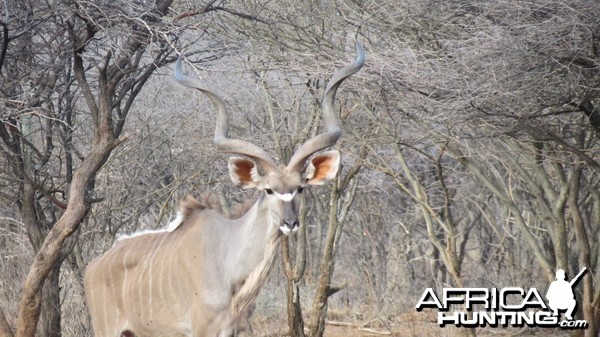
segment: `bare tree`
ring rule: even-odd
[[[12,80],[2,82],[4,112],[0,126],[3,157],[13,171],[16,198],[23,221],[36,255],[24,284],[16,328],[16,336],[31,336],[35,334],[38,318],[42,315],[41,333],[46,336],[57,336],[61,335],[58,278],[60,265],[72,248],[75,241],[73,236],[94,203],[100,200],[94,193],[96,175],[111,153],[125,138],[121,137],[122,128],[134,100],[146,81],[156,68],[166,63],[170,48],[159,20],[166,12],[172,1],[156,2],[154,7],[93,4],[58,3],[54,6],[35,2],[5,2],[3,11],[6,15],[3,72],[9,73]],[[148,56],[150,44],[158,47]],[[123,32],[111,41],[112,32]]]
[[[296,146],[319,132],[319,98],[329,73],[348,53],[356,36],[368,49],[368,66],[347,86],[340,102],[344,135],[338,145],[345,157],[346,173],[368,149],[359,173],[330,206],[331,190],[315,190],[301,216],[309,226],[283,250],[286,285],[274,276],[256,310],[267,322],[282,310],[277,289],[288,288],[289,330],[301,334],[322,333],[323,312],[312,311],[325,288],[348,286],[327,300],[328,311],[345,320],[373,324],[395,333],[393,324],[415,314],[411,303],[425,287],[444,287],[448,284],[483,287],[526,286],[545,289],[558,268],[566,269],[570,277],[586,266],[590,271],[576,288],[580,317],[590,322],[590,329],[577,333],[596,336],[600,295],[597,252],[600,213],[598,136],[599,6],[592,1],[571,2],[504,0],[499,1],[323,2],[236,0],[221,2],[174,2],[166,11],[151,2],[60,2],[52,5],[31,1],[2,3],[1,89],[0,158],[0,241],[11,252],[0,257],[4,283],[2,307],[7,323],[14,328],[17,290],[8,290],[41,248],[46,237],[71,204],[69,192],[78,170],[91,152],[97,121],[92,118],[93,107],[109,107],[114,142],[130,134],[129,140],[114,150],[91,181],[83,205],[87,210],[82,226],[63,245],[58,260],[69,259],[61,274],[75,280],[89,258],[108,248],[119,233],[166,223],[175,200],[189,190],[208,191],[232,204],[248,196],[224,185],[220,161],[206,143],[212,121],[195,113],[209,106],[172,90],[168,71],[156,71],[144,83],[143,72],[169,63],[168,46],[182,49],[201,69],[202,77],[231,93],[233,124],[248,126],[231,132],[264,145],[281,160],[288,159]],[[40,331],[86,331],[86,317],[77,328],[70,318],[57,328],[56,304],[60,277],[49,272],[42,301]],[[335,268],[327,287],[320,285],[329,270],[320,266],[330,252]],[[65,297],[65,291],[81,291],[74,285],[62,289],[62,305],[82,306]],[[354,198],[343,223],[337,223],[351,194]],[[82,82],[76,74],[76,60],[86,75]],[[86,82],[94,102],[84,96]],[[189,154],[187,162],[178,156],[182,150]],[[337,220],[329,214],[337,207]]]

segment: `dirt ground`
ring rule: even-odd
[[[341,320],[327,321],[325,332],[325,337],[373,337],[382,336],[405,337],[460,337],[465,336],[465,329],[453,327],[441,327],[434,322],[428,313],[414,313],[405,314],[395,319],[388,321],[377,319],[366,322],[348,322]],[[524,337],[537,336],[547,336],[566,337],[570,335],[568,330],[537,328],[482,328],[477,330],[477,336],[510,337],[514,336]],[[274,337],[287,336],[287,322],[273,323],[268,320],[254,318],[253,323],[253,336]]]
[[[460,337],[464,336],[464,329],[452,328],[441,328],[435,324],[431,323],[413,323],[397,324],[391,325],[387,328],[375,328],[363,327],[359,324],[340,322],[335,322],[326,326],[325,337],[371,337],[382,336],[405,337]],[[553,329],[549,330],[545,329],[497,329],[487,328],[487,329],[477,329],[477,337],[483,336],[506,337],[515,336],[524,337],[537,336],[548,336],[565,337],[569,336],[568,332],[561,331]],[[287,336],[287,331],[286,327],[282,327],[279,331],[255,331],[257,336],[272,337]]]
[[[417,324],[405,323],[407,324],[392,325],[390,329],[376,329],[342,326],[327,326],[325,336],[328,337],[356,337],[371,336],[418,337],[461,337],[466,335],[464,329],[450,328],[440,328],[438,325],[430,323],[424,324]],[[570,335],[565,332],[557,330],[543,330],[539,329],[535,330],[523,329],[495,329],[490,328],[486,329],[477,329],[477,336],[487,336],[502,337],[517,336],[522,337],[537,336],[549,336],[566,337]]]

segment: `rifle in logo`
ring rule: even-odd
[[[560,310],[566,310],[565,317],[569,320],[573,320],[572,315],[577,305],[573,291],[573,287],[581,277],[587,270],[586,266],[569,282],[565,280],[565,271],[561,269],[557,270],[556,275],[556,280],[551,283],[548,289],[546,296],[548,300],[548,305],[552,310],[554,316],[558,316]]]

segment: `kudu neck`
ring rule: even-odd
[[[238,219],[239,223],[234,227],[239,228],[234,235],[236,243],[231,246],[232,251],[230,255],[233,260],[229,265],[235,265],[239,268],[236,272],[243,278],[261,264],[265,259],[269,259],[271,254],[275,254],[273,250],[281,233],[277,225],[272,217],[271,212],[264,201],[264,194],[255,203],[242,217]]]

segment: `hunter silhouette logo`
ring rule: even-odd
[[[556,279],[550,285],[546,293],[547,304],[536,288],[525,289],[518,287],[492,288],[443,288],[439,296],[432,288],[427,288],[416,305],[416,310],[420,311],[425,308],[434,308],[438,309],[437,321],[440,326],[453,325],[459,327],[512,327],[539,327],[579,329],[587,328],[588,324],[586,320],[574,320],[573,315],[577,306],[573,288],[588,269],[584,267],[570,282],[566,280],[565,271],[559,269],[556,273]],[[560,320],[560,314],[564,310],[566,320]]]
[[[546,296],[548,302],[548,306],[552,309],[554,317],[559,315],[559,310],[566,310],[565,317],[569,320],[573,320],[572,315],[577,305],[573,291],[573,287],[584,273],[588,269],[584,267],[575,278],[568,282],[565,279],[565,271],[561,269],[557,270],[556,275],[556,280],[551,283],[548,289]]]

